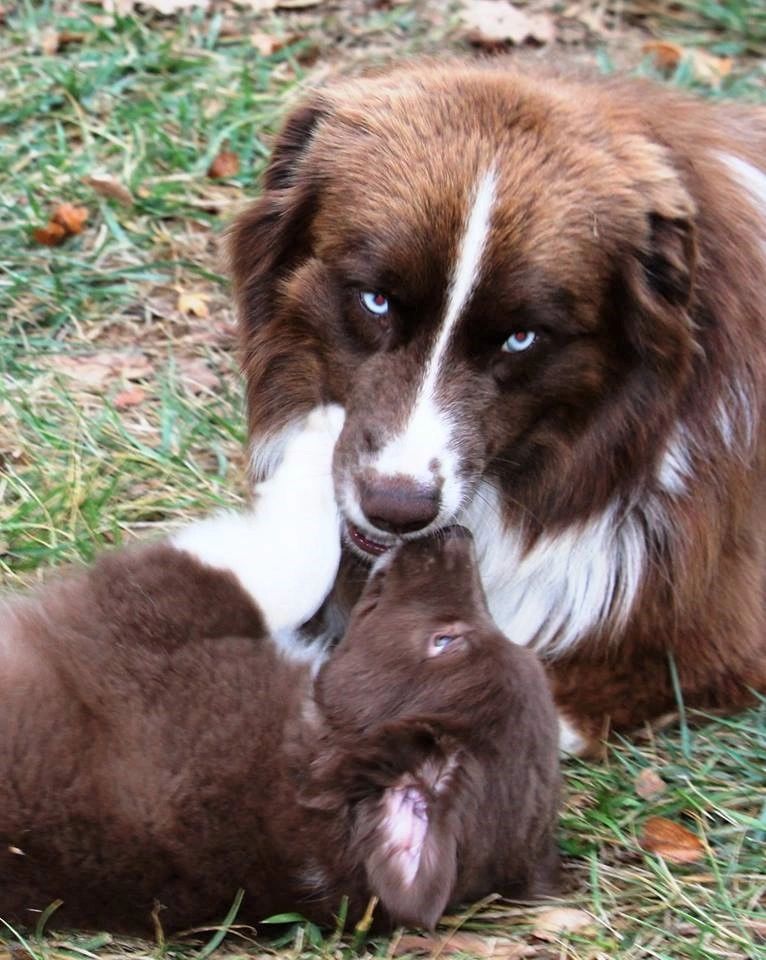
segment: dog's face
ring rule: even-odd
[[[558,798],[557,722],[543,669],[532,653],[509,643],[491,620],[480,583],[472,541],[466,529],[451,527],[434,537],[401,544],[379,562],[354,610],[345,636],[320,669],[315,684],[318,754],[310,772],[306,798],[351,820],[348,852],[355,866],[363,864],[370,887],[393,922],[433,926],[447,904],[497,891],[529,897],[555,881],[557,863],[552,833]]]
[[[269,442],[289,419],[319,401],[340,401],[348,414],[335,456],[336,489],[350,543],[366,556],[452,523],[483,496],[483,479],[500,489],[508,509],[551,525],[604,507],[625,475],[655,470],[672,427],[673,403],[687,375],[693,341],[685,310],[693,267],[692,204],[661,147],[644,138],[636,121],[610,115],[607,101],[555,84],[534,83],[506,71],[434,66],[346,84],[327,91],[289,117],[266,175],[264,197],[233,231],[233,261],[245,336],[251,432],[259,452],[255,471],[267,465]]]

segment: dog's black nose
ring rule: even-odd
[[[438,487],[418,484],[410,478],[403,476],[389,476],[373,475],[362,480],[359,485],[360,506],[370,524],[381,530],[392,533],[408,533],[420,530],[428,526],[438,515],[440,502],[440,493]]]

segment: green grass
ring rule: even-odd
[[[176,18],[131,15],[105,26],[102,7],[26,1],[9,11],[0,44],[0,581],[13,588],[71,559],[89,559],[103,546],[158,530],[242,497],[244,428],[232,316],[219,253],[221,231],[236,208],[252,195],[276,124],[300,85],[338,55],[345,65],[384,60],[393,53],[461,45],[450,34],[453,20],[420,3],[359,11],[349,32],[342,8],[268,17],[258,22],[226,5]],[[766,715],[763,709],[612,748],[605,764],[568,763],[561,839],[569,887],[564,903],[591,913],[593,925],[568,940],[549,944],[529,936],[539,910],[492,902],[445,920],[439,935],[459,929],[507,939],[538,957],[699,960],[765,957]],[[29,931],[0,933],[0,960],[39,958],[188,958],[217,952],[344,958],[360,945],[362,935],[324,936],[307,924],[290,924],[266,945],[229,918],[221,927],[172,944],[128,941],[105,934],[39,936]],[[709,47],[755,50],[762,39],[761,2],[715,3],[684,4],[684,28]],[[706,842],[705,858],[691,866],[674,866],[639,849],[642,823],[653,814],[690,826]],[[86,230],[55,249],[35,245],[31,235],[61,200],[86,206],[89,214]],[[765,99],[763,60],[743,55],[722,90],[707,93]],[[83,179],[107,171],[133,194],[131,207],[98,195]],[[636,796],[634,779],[645,766],[657,770],[668,785],[665,794],[651,803]],[[222,147],[238,153],[240,172],[222,182],[207,177],[208,165]],[[296,40],[268,58],[257,53],[249,37],[265,27]],[[210,315],[200,318],[179,311],[180,293],[204,294]],[[42,52],[50,28],[79,35],[54,53]],[[374,956],[392,956],[397,937],[366,946]],[[139,385],[144,394],[137,405],[122,410],[120,396]],[[190,372],[202,365],[209,376],[197,387]],[[696,80],[680,70],[673,82],[694,87]]]

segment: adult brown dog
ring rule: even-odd
[[[93,567],[47,586],[41,595],[0,608],[0,918],[31,925],[55,898],[64,901],[52,923],[150,933],[155,902],[166,931],[221,919],[240,887],[245,893],[238,919],[248,923],[293,910],[330,925],[347,896],[350,920],[359,918],[373,894],[379,898],[376,923],[434,925],[447,904],[497,891],[522,898],[550,890],[558,874],[555,832],[558,794],[557,724],[550,691],[535,654],[508,644],[487,613],[469,533],[457,529],[401,547],[374,573],[335,652],[298,643],[274,581],[292,594],[294,615],[306,618],[331,587],[339,558],[339,520],[332,507],[330,459],[342,418],[312,414],[286,448],[283,471],[310,457],[316,471],[303,490],[290,486],[296,502],[285,501],[279,472],[259,489],[255,512],[219,517],[190,526],[165,542],[104,555]],[[282,547],[268,536],[274,516],[305,509],[320,519],[309,555],[296,537]]]
[[[651,83],[619,79],[566,79],[514,72],[506,67],[429,63],[329,86],[311,96],[287,118],[264,177],[262,197],[232,230],[232,259],[244,341],[254,475],[269,474],[294,417],[319,402],[338,402],[348,414],[335,456],[336,491],[350,550],[365,558],[459,520],[473,530],[492,615],[513,642],[534,647],[547,662],[563,721],[563,746],[583,750],[608,728],[629,729],[675,706],[674,673],[687,706],[737,709],[766,687],[766,523],[764,399],[766,395],[766,110],[703,102]]]

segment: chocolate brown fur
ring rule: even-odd
[[[371,477],[367,464],[403,427],[449,295],[450,271],[475,183],[494,164],[498,183],[480,277],[454,334],[437,400],[449,417],[462,492],[459,509],[423,530],[456,520],[485,533],[479,555],[492,612],[511,640],[534,646],[546,661],[560,709],[586,748],[610,728],[627,731],[675,707],[671,657],[687,707],[738,709],[766,690],[766,365],[763,284],[766,261],[766,109],[710,103],[644,81],[527,75],[506,67],[424,63],[326,87],[289,115],[265,176],[263,197],[235,224],[231,248],[245,353],[251,439],[256,455],[296,413],[330,400],[344,405],[347,417],[335,457],[336,487],[362,497]],[[565,568],[564,544],[599,536],[604,521],[604,562],[615,587],[580,603],[566,596],[579,573],[576,558]],[[524,563],[541,544],[561,559],[555,584],[548,584],[549,562],[502,615]],[[528,329],[540,331],[539,345],[522,356],[500,352],[504,337]],[[384,324],[359,306],[359,290],[383,291],[393,306]],[[524,592],[532,605],[551,605],[538,630],[524,613]],[[369,538],[387,537],[369,520],[363,531]],[[393,475],[392,502],[408,489]],[[434,470],[436,496],[444,478]]]
[[[420,542],[402,550],[365,590],[345,639],[313,676],[311,663],[293,660],[264,632],[259,611],[231,574],[204,567],[188,554],[163,543],[104,556],[93,568],[47,587],[41,595],[4,607],[0,643],[0,917],[30,925],[54,898],[64,901],[50,923],[151,934],[154,903],[166,932],[222,919],[240,887],[246,892],[237,920],[249,923],[293,909],[321,923],[330,923],[348,895],[351,920],[358,918],[373,893],[380,897],[376,923],[434,924],[448,903],[496,891],[524,897],[550,890],[556,879],[555,827],[558,785],[555,714],[543,673],[532,654],[509,646],[489,618],[468,541],[456,533],[439,543]],[[411,883],[404,882],[385,824],[386,804],[400,803],[416,833],[427,816],[424,850]],[[433,632],[454,632],[454,648],[429,658],[424,652]]]

